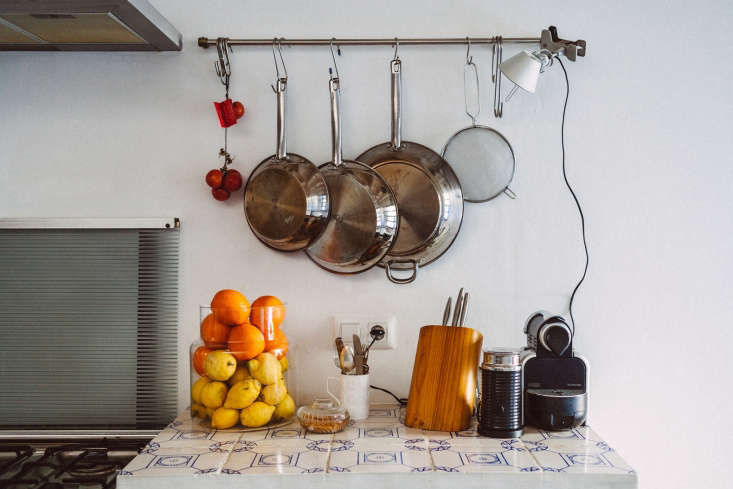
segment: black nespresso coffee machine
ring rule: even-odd
[[[588,363],[580,356],[574,354],[573,347],[573,333],[563,317],[542,311],[538,311],[530,316],[525,325],[524,332],[527,337],[527,345],[521,354],[523,403],[522,401],[523,424],[547,430],[566,430],[584,424],[587,416],[588,396]]]

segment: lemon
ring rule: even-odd
[[[213,412],[211,419],[211,427],[217,429],[225,429],[233,427],[239,420],[239,410],[224,407],[220,407]]]
[[[257,401],[246,408],[241,410],[240,416],[240,420],[243,426],[255,428],[256,427],[261,427],[269,422],[275,410],[275,406],[269,405],[263,402]]]
[[[204,368],[206,374],[210,379],[220,381],[226,381],[234,374],[237,366],[236,358],[230,353],[220,350],[209,353],[206,357]]]
[[[282,372],[286,372],[288,370],[289,366],[289,361],[287,357],[285,356],[283,356],[279,361],[281,365],[282,371]]]
[[[201,403],[201,391],[204,386],[210,382],[210,379],[204,376],[199,379],[192,385],[191,392],[192,399],[194,403],[199,404]]]
[[[273,420],[278,421],[285,420],[289,418],[294,414],[296,407],[293,398],[287,393],[284,398],[276,407],[275,411],[273,415]]]
[[[284,399],[287,394],[287,389],[285,383],[281,380],[273,384],[265,386],[262,390],[262,400],[268,404],[272,405],[276,405],[280,403]]]
[[[246,380],[252,378],[246,366],[240,364],[236,369],[233,375],[227,382],[231,385],[237,384],[235,383]]]
[[[248,367],[252,377],[258,380],[264,385],[275,384],[282,375],[282,367],[276,356],[270,353],[265,352],[248,361]]]
[[[222,406],[227,394],[227,386],[224,382],[215,381],[207,383],[202,389],[200,397],[203,405],[209,408],[213,408],[214,409]]]
[[[238,382],[231,387],[227,395],[224,405],[225,408],[240,409],[246,408],[256,400],[261,390],[261,386],[260,382],[254,379],[249,379],[239,382]]]
[[[204,412],[206,416],[206,418],[211,418],[215,409],[206,407],[204,407]]]
[[[202,405],[197,403],[193,403],[191,407],[191,413],[193,417],[205,418],[206,416],[206,408]]]

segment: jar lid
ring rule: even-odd
[[[342,416],[346,414],[346,409],[337,402],[329,398],[318,398],[309,406],[304,406],[300,409],[300,413],[312,416],[319,417]]]
[[[483,351],[483,364],[490,366],[500,366],[517,367],[520,363],[520,351],[515,348],[504,348],[498,347]]]

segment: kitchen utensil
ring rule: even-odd
[[[339,355],[339,362],[341,370],[343,374],[347,374],[354,370],[355,366],[355,355],[353,350],[350,345],[344,345]]]
[[[333,397],[338,398],[341,404],[348,412],[352,420],[362,420],[367,418],[369,414],[369,374],[357,375],[345,375],[343,374],[337,377],[327,377],[327,392]],[[329,381],[339,381],[339,386],[338,397],[330,390]]]
[[[442,323],[443,326],[446,326],[450,317],[451,307],[452,297],[449,297],[446,303],[443,316]]]
[[[324,231],[329,217],[330,199],[327,185],[323,176],[312,162],[296,153],[287,153],[286,140],[286,94],[288,78],[284,63],[281,77],[276,57],[275,60],[277,81],[272,87],[277,99],[277,146],[276,153],[262,161],[252,172],[245,187],[244,210],[247,222],[255,236],[266,245],[281,251],[293,251],[302,250]],[[273,42],[273,57],[275,57],[275,47]]]
[[[522,398],[520,352],[516,349],[494,348],[483,352],[483,361],[481,365],[481,396],[478,431],[482,435],[497,438],[517,438],[523,434],[522,415]]]
[[[302,427],[311,432],[318,433],[336,433],[343,430],[347,426],[350,419],[349,413],[340,403],[336,397],[333,399],[317,399],[309,406],[302,406],[298,409],[296,414]]]
[[[475,397],[477,369],[481,354],[482,334],[473,329],[462,327],[446,327],[430,325],[420,328],[405,419],[406,426],[422,429],[442,431],[462,431],[470,426]]]
[[[335,340],[335,344],[337,356],[340,357],[342,351],[344,347],[343,339],[341,337],[337,337]]]
[[[375,169],[391,187],[395,194],[399,211],[399,232],[394,246],[378,264],[385,268],[388,279],[394,283],[405,284],[415,280],[419,268],[436,260],[448,249],[456,238],[461,226],[463,214],[463,196],[459,181],[450,165],[437,153],[418,143],[402,140],[401,109],[401,80],[402,64],[397,54],[397,41],[394,59],[390,62],[392,119],[391,128],[391,140],[375,146],[361,154],[357,159]],[[408,277],[396,277],[392,270],[412,270]]]
[[[465,318],[468,301],[469,295],[467,291],[464,295],[461,310],[458,326],[463,326],[465,323]]]
[[[464,98],[466,114],[470,117],[472,125],[457,132],[449,139],[442,151],[442,156],[451,166],[460,180],[465,201],[474,203],[485,202],[494,198],[503,192],[513,199],[517,196],[509,188],[515,172],[515,159],[513,150],[506,138],[497,131],[489,127],[478,125],[476,121],[480,111],[480,96],[478,70],[470,55],[470,43],[469,41],[464,70]],[[468,84],[472,78],[476,88],[476,111],[469,110]]]
[[[365,365],[364,356],[364,350],[358,335],[354,334],[352,337],[354,345],[355,361],[354,360],[355,366],[355,375],[362,375],[364,372],[364,363]]]
[[[451,325],[453,326],[457,326],[460,316],[460,312],[462,304],[463,288],[461,288],[457,297],[456,302],[456,307],[455,307],[452,321]]]
[[[340,80],[337,71],[328,81],[331,101],[332,161],[319,166],[329,190],[331,214],[325,230],[305,251],[314,262],[323,268],[334,273],[351,274],[363,272],[380,262],[393,246],[399,226],[397,201],[391,188],[379,174],[368,166],[354,160],[343,160],[341,145],[340,110]]]
[[[336,354],[334,358],[334,361],[336,365],[339,369],[342,369],[341,362],[341,353],[344,347],[343,339],[341,337],[337,337],[334,341],[335,349]]]

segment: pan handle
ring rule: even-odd
[[[413,259],[397,259],[393,260],[387,260],[385,269],[387,277],[390,281],[396,284],[407,284],[413,282],[416,278],[418,271],[418,261]],[[412,263],[412,273],[409,277],[403,278],[399,278],[394,276],[392,272],[391,265],[398,263]]]
[[[394,149],[399,149],[401,145],[402,128],[401,123],[401,93],[402,89],[401,78],[401,61],[398,59],[393,59],[390,64],[391,78],[391,99],[392,107],[391,144]]]
[[[329,85],[331,105],[332,155],[332,163],[337,167],[342,165],[341,127],[340,116],[340,81],[338,77],[331,77],[329,81]]]
[[[276,85],[272,87],[276,94],[277,100],[277,147],[276,158],[279,160],[285,159],[287,154],[286,139],[286,97],[287,79],[283,78],[279,78],[276,82]]]

